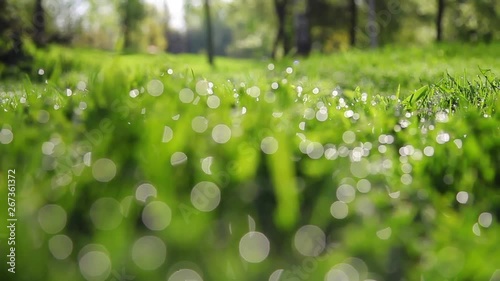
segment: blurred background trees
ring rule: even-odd
[[[437,41],[488,42],[500,39],[500,0],[410,0],[406,1],[382,0],[210,0],[211,13],[205,13],[208,1],[202,0],[4,0],[0,0],[0,58],[2,62],[15,61],[17,56],[22,57],[22,42],[34,43],[38,48],[53,43],[82,47],[145,52],[200,53],[207,52],[213,44],[213,55],[244,57],[271,57],[278,58],[288,55],[308,55],[311,51],[327,53],[346,50],[353,47],[366,48],[394,44],[425,44]],[[211,29],[207,29],[207,15],[211,15]],[[177,23],[173,25],[172,18],[177,18]]]
[[[122,0],[119,2],[120,24],[123,32],[124,48],[129,49],[133,48],[136,43],[136,40],[133,40],[133,33],[137,31],[141,22],[145,16],[145,8],[143,3],[139,0]]]

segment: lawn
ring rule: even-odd
[[[16,274],[2,273],[2,280],[271,280],[500,280],[500,227],[497,220],[500,213],[500,118],[496,111],[500,103],[500,45],[440,45],[417,48],[388,47],[373,51],[351,51],[327,56],[316,54],[306,59],[287,59],[280,61],[217,58],[215,68],[210,68],[202,55],[122,55],[92,50],[52,47],[36,52],[32,72],[0,80],[0,198],[6,198],[15,185],[15,247]],[[0,231],[1,264],[9,262],[8,227]],[[7,198],[0,212],[0,220],[7,224]],[[15,177],[9,177],[8,169],[15,169]]]

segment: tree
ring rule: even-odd
[[[93,4],[98,5],[102,8],[105,6],[102,2],[98,3],[93,3],[97,0],[74,1],[76,0],[43,0],[43,5],[44,13],[42,13],[45,26],[45,43],[69,44],[74,42],[84,30],[83,20],[87,17],[89,17],[89,13],[93,13],[92,6]],[[37,21],[42,20],[40,16],[35,15],[32,20],[35,24]],[[80,13],[74,11],[82,11],[86,9],[86,13]]]
[[[350,12],[350,28],[349,26],[350,32],[349,30],[350,36],[350,43],[351,47],[354,47],[356,44],[356,39],[357,19],[357,7],[356,0],[350,0],[349,6]]]
[[[286,32],[287,9],[289,4],[288,0],[274,0],[275,11],[278,19],[278,28],[277,32],[273,46],[271,58],[276,59],[278,49],[280,42],[283,44],[284,55],[288,54],[291,48],[290,43],[290,39]]]
[[[144,17],[146,12],[143,4],[141,0],[122,0],[119,4],[120,13],[121,17],[121,23],[124,39],[124,49],[130,49],[133,47],[132,34],[137,28],[140,23]]]
[[[436,21],[436,40],[439,42],[441,42],[443,37],[443,18],[445,7],[445,0],[437,0],[438,7]]]
[[[161,11],[151,4],[146,4],[145,11],[146,9],[146,16],[141,25],[141,36],[136,39],[140,44],[139,45],[141,51],[146,50],[151,53],[154,53],[162,51],[166,51],[168,43],[166,33],[168,28],[168,24],[165,19],[168,19],[168,15],[165,10]]]
[[[0,76],[3,68],[2,64],[9,65],[16,65],[31,57],[24,51],[21,38],[23,34],[23,25],[20,19],[16,16],[17,12],[11,4],[9,4],[7,0],[0,0],[0,17]]]
[[[378,45],[378,39],[379,25],[377,24],[376,17],[376,11],[375,0],[368,0],[369,2],[369,25],[368,23],[369,28],[370,46],[375,49]]]
[[[209,0],[205,0],[204,3],[204,8],[206,24],[207,48],[207,52],[208,60],[209,64],[213,66],[214,64],[214,55],[213,40],[212,19],[211,21],[210,5]]]
[[[39,47],[43,47],[46,43],[46,33],[45,16],[45,12],[43,6],[42,0],[36,0],[35,3],[33,18],[34,38],[33,37],[35,44]]]
[[[242,57],[265,57],[271,54],[273,45],[275,40],[275,31],[276,27],[275,16],[274,1],[264,0],[255,0],[235,1],[227,2],[224,0],[218,8],[218,13],[221,17],[221,19],[228,27],[231,33],[231,41],[227,51],[227,54]],[[219,30],[216,37],[221,35]]]
[[[301,12],[296,12],[295,19],[295,34],[296,42],[297,54],[305,56],[309,55],[312,46],[311,37],[310,21],[311,17],[311,10],[312,0],[305,0],[305,6]],[[296,0],[296,5],[298,1]]]

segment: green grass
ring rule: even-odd
[[[117,280],[122,270],[137,280],[176,280],[175,271],[184,268],[194,270],[205,280],[267,280],[275,270],[285,269],[280,280],[336,280],[344,275],[351,280],[489,280],[498,268],[500,197],[497,190],[500,183],[500,135],[498,105],[500,62],[498,45],[470,46],[441,45],[416,49],[388,48],[367,52],[357,51],[273,63],[269,61],[218,59],[216,69],[209,68],[201,55],[125,55],[54,47],[36,54],[33,73],[0,84],[0,144],[1,162],[0,180],[5,187],[8,169],[16,169],[17,253],[18,273],[6,275],[9,280],[83,280],[94,272],[96,280]],[[145,183],[153,185],[155,193],[143,203],[141,194],[151,189]],[[264,235],[271,249],[266,256]],[[0,198],[7,198],[7,191],[1,188]],[[0,219],[5,222],[6,201]],[[250,230],[264,234],[247,234]],[[5,266],[5,254],[0,259]]]

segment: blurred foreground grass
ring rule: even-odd
[[[371,52],[354,51],[327,57],[317,55],[305,60],[279,62],[219,59],[215,70],[206,67],[201,56],[123,55],[55,47],[37,53],[33,72],[21,80],[0,81],[0,167],[0,198],[7,198],[7,169],[16,169],[16,275],[2,271],[2,280],[366,280],[500,280],[500,242],[498,218],[500,214],[499,173],[500,153],[499,106],[500,68],[498,45],[482,46],[443,45],[418,49],[388,48]],[[7,263],[7,230],[0,231],[1,264]],[[7,200],[3,200],[0,221],[6,222]]]

